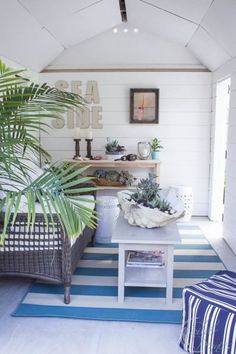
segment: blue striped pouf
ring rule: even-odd
[[[236,273],[228,271],[221,271],[207,280],[193,286],[186,287],[183,292],[183,322],[180,340],[180,347],[191,354],[236,354]]]

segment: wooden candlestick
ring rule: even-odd
[[[86,158],[88,158],[92,160],[93,158],[91,154],[91,142],[94,140],[92,139],[85,139],[87,143],[87,153]]]
[[[75,158],[75,160],[80,158],[81,157],[80,152],[80,143],[81,139],[74,139],[75,143],[75,154],[73,158],[74,160]]]

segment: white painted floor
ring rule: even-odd
[[[0,278],[0,354],[68,354],[161,354],[174,354],[185,353],[178,347],[178,340],[180,332],[180,325],[166,325],[158,324],[96,321],[64,319],[48,318],[15,318],[10,316],[11,312],[15,309],[18,303],[22,298],[31,282],[26,279]],[[193,218],[192,222],[199,225],[212,244],[226,266],[229,270],[234,270],[236,265],[236,257],[221,237],[222,233],[220,224],[209,222],[207,218]]]

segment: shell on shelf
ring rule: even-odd
[[[174,188],[169,188],[162,191],[161,199],[162,198],[169,202],[175,211],[175,213],[171,215],[167,213],[161,211],[157,208],[152,209],[136,203],[132,200],[129,200],[129,195],[133,193],[128,190],[124,190],[117,193],[117,195],[121,209],[124,213],[124,217],[128,222],[129,224],[134,225],[145,228],[150,228],[161,227],[180,218],[184,215],[184,205],[182,201],[177,199],[176,192]]]

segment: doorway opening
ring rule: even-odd
[[[217,83],[216,92],[215,117],[215,123],[213,127],[212,142],[211,144],[212,148],[212,155],[211,178],[210,199],[209,218],[214,221],[221,222],[223,221],[224,209],[225,180],[225,171],[227,155],[228,122],[229,115],[230,93],[230,86],[231,82],[230,77],[224,80]]]

